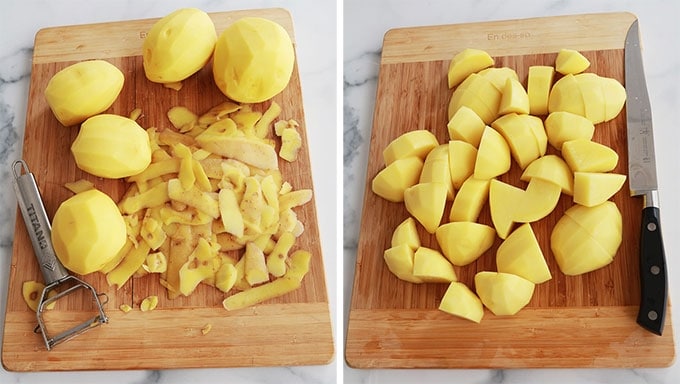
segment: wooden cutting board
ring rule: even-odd
[[[409,215],[402,204],[390,203],[371,192],[371,180],[383,168],[382,149],[402,132],[418,129],[430,129],[442,143],[447,141],[447,107],[451,93],[447,86],[446,74],[451,57],[465,48],[485,49],[495,58],[497,67],[508,66],[514,68],[525,85],[529,65],[554,65],[556,54],[562,47],[580,50],[593,63],[587,71],[624,81],[623,50],[625,35],[635,16],[628,13],[615,13],[539,18],[494,22],[395,29],[387,32],[384,39],[368,164],[360,237],[346,343],[346,360],[350,366],[360,368],[431,368],[602,367],[661,367],[670,365],[674,359],[673,329],[669,311],[663,336],[656,336],[642,329],[635,321],[640,299],[638,251],[641,199],[629,197],[627,183],[613,198],[622,212],[624,240],[613,263],[602,269],[578,277],[567,277],[559,271],[549,246],[551,228],[572,203],[569,196],[563,196],[553,214],[532,224],[554,279],[537,286],[530,304],[513,317],[499,317],[486,310],[480,325],[457,318],[437,310],[447,284],[412,284],[399,280],[389,272],[383,261],[383,250],[389,247],[392,230]],[[627,174],[626,123],[623,111],[616,119],[597,127],[594,140],[610,146],[620,154],[620,160],[614,172]],[[455,269],[459,279],[472,288],[475,272],[495,269],[495,252],[501,240],[497,238],[492,248],[473,264]],[[521,170],[513,161],[512,169],[502,180],[524,188],[527,184],[519,181]],[[418,226],[423,245],[438,248],[435,238]],[[480,217],[481,222],[492,225],[487,203]],[[445,214],[448,218],[449,202]]]
[[[328,364],[334,353],[327,293],[315,205],[313,201],[296,210],[306,230],[294,247],[310,250],[313,255],[310,271],[297,291],[250,308],[228,312],[220,305],[224,295],[214,288],[202,285],[191,296],[168,300],[156,274],[130,281],[117,291],[107,286],[105,276],[96,273],[85,277],[98,291],[108,293],[107,313],[110,317],[110,323],[85,333],[47,352],[40,335],[32,333],[37,319],[22,299],[21,288],[25,280],[42,280],[21,215],[17,218],[2,350],[2,363],[6,369],[16,371],[57,370],[148,369],[201,367],[276,366]],[[43,29],[36,34],[25,133],[23,156],[36,177],[50,218],[60,203],[71,195],[62,185],[66,182],[87,178],[117,201],[126,188],[125,182],[99,179],[83,172],[76,167],[68,148],[78,132],[76,127],[64,128],[54,118],[45,101],[43,92],[51,76],[59,70],[78,61],[99,58],[115,64],[125,75],[125,84],[121,94],[108,112],[125,115],[138,106],[144,113],[138,121],[143,127],[171,127],[165,112],[174,105],[183,105],[201,114],[226,99],[213,83],[210,64],[186,81],[179,93],[150,82],[145,78],[140,53],[144,37],[156,19],[139,20]],[[289,86],[273,99],[281,105],[283,111],[280,117],[300,121],[303,146],[295,163],[279,162],[283,177],[296,189],[313,187],[298,69],[296,65]],[[212,13],[218,34],[235,19],[246,16],[260,16],[279,22],[293,38],[293,23],[289,13],[283,8]],[[49,313],[51,324],[58,326],[87,309],[81,301],[69,299],[65,308],[61,304]],[[152,294],[160,297],[158,308],[151,312],[139,312],[140,300]],[[134,310],[126,314],[117,309],[123,303],[133,306]],[[270,102],[254,105],[255,110],[266,110]],[[204,336],[200,330],[210,323],[212,330]]]

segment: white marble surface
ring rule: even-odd
[[[204,0],[193,1],[161,0],[153,1],[23,0],[19,1],[3,1],[0,10],[0,177],[7,182],[0,184],[0,211],[4,213],[0,225],[0,328],[3,322],[7,297],[9,269],[16,209],[16,203],[9,177],[10,164],[21,155],[29,85],[33,40],[36,32],[43,27],[161,17],[180,7],[192,6],[211,12],[245,9],[279,7],[287,8],[293,16],[304,103],[322,246],[324,255],[333,327],[337,330],[336,270],[340,267],[336,225],[338,193],[336,187],[336,154],[338,150],[339,135],[336,126],[337,107],[336,6],[335,2],[301,1],[226,1]],[[0,369],[0,384],[19,383],[142,383],[219,382],[242,383],[335,383],[338,360],[337,356],[333,363],[324,366],[267,368],[204,369],[153,371],[74,372],[64,373],[15,373]]]
[[[597,12],[630,11],[639,16],[644,48],[644,60],[654,119],[662,221],[670,280],[670,294],[672,303],[680,302],[680,282],[677,278],[680,267],[680,239],[677,235],[680,227],[680,201],[677,197],[680,187],[677,153],[680,132],[677,128],[677,112],[680,108],[678,86],[680,82],[679,28],[680,8],[677,2],[663,1],[578,1],[502,0],[486,1],[468,0],[452,2],[444,0],[410,1],[345,0],[343,11],[344,26],[343,39],[343,96],[344,106],[343,197],[344,295],[343,300],[345,319],[348,313],[362,206],[366,168],[383,33],[397,27],[447,24]],[[677,383],[680,378],[680,367],[677,363],[668,369],[488,370],[355,370],[345,366],[344,372],[345,383],[405,383],[409,382],[446,383],[460,382],[525,383],[602,383],[609,382],[632,383]],[[677,333],[678,314],[674,313],[674,325]]]

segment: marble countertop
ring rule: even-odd
[[[337,113],[336,6],[335,2],[258,0],[216,1],[207,0],[185,1],[171,0],[141,1],[110,1],[66,0],[54,1],[27,0],[3,2],[0,18],[0,126],[0,178],[7,181],[0,186],[0,211],[5,212],[0,224],[0,329],[4,320],[16,209],[16,202],[10,181],[10,164],[20,157],[24,133],[34,35],[39,30],[46,27],[160,17],[182,7],[197,7],[209,13],[241,9],[281,7],[291,11],[295,30],[298,65],[300,73],[317,208],[333,327],[337,329],[336,271],[339,265],[336,213],[338,194],[336,186],[336,154],[338,150],[339,134],[334,130]],[[335,383],[340,353],[336,353],[336,357],[331,364],[322,366],[260,368],[202,369],[155,371],[70,372],[58,373],[13,373],[0,368],[0,382],[5,384],[18,383],[150,383],[208,382],[257,383],[281,382],[290,383]]]
[[[680,202],[677,198],[680,187],[678,162],[675,156],[680,133],[677,129],[677,112],[680,107],[678,87],[680,83],[680,56],[678,51],[680,31],[677,20],[680,15],[678,3],[660,1],[608,1],[594,0],[586,2],[525,0],[489,1],[466,0],[454,2],[443,0],[413,1],[386,1],[344,0],[343,65],[344,142],[343,159],[343,240],[344,286],[343,304],[345,320],[348,314],[359,233],[367,162],[383,35],[391,28],[475,22],[585,13],[629,11],[636,14],[639,19],[644,48],[644,61],[655,125],[655,140],[662,222],[668,266],[671,275],[669,279],[671,302],[677,303],[680,299],[680,281],[674,277],[680,269],[680,263],[676,256],[680,251],[680,239],[676,235],[680,226]],[[558,383],[601,383],[610,382],[633,383],[675,383],[680,377],[680,365],[676,363],[671,367],[663,369],[613,369],[469,370],[357,370],[346,367],[342,370],[346,383],[405,383],[425,382],[430,383],[476,382],[511,383],[547,382]],[[678,325],[678,316],[674,316],[674,326]],[[676,334],[675,339],[677,354],[678,338]]]

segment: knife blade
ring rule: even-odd
[[[641,298],[637,321],[642,327],[658,335],[663,332],[667,299],[667,275],[665,257],[660,220],[660,215],[651,110],[649,97],[645,78],[640,44],[638,20],[634,20],[627,33],[624,52],[627,125],[628,155],[628,174],[631,196],[643,196],[643,205],[640,242],[640,270]]]

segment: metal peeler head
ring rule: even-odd
[[[89,284],[82,280],[72,275],[68,275],[63,279],[48,285],[44,288],[36,311],[38,324],[34,331],[41,333],[46,346],[48,350],[60,343],[68,340],[92,328],[108,322],[108,318],[104,311],[104,306],[108,301],[108,296],[104,293],[97,293],[95,289]],[[92,300],[96,308],[96,315],[75,324],[64,330],[57,331],[55,334],[49,334],[44,317],[46,307],[60,299],[83,290],[92,295]],[[57,294],[51,295],[52,292]]]

